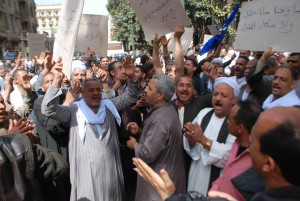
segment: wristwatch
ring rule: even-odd
[[[205,144],[205,148],[209,150],[210,150],[210,149],[212,145],[212,143],[213,141],[209,139],[208,138]]]

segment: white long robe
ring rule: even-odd
[[[235,137],[229,134],[225,143],[225,144],[216,141],[220,130],[225,118],[218,118],[214,113],[204,133],[205,136],[211,140],[213,140],[212,146],[210,151],[204,148],[201,144],[197,143],[193,146],[190,146],[185,136],[183,142],[185,151],[191,156],[192,160],[191,166],[189,172],[188,191],[196,191],[206,195],[209,189],[208,189],[211,167],[212,164],[218,167],[223,168],[228,157],[230,151],[232,147]],[[203,118],[213,108],[206,108],[201,110],[193,122],[197,122],[201,127],[201,122]],[[222,170],[221,173],[222,176]]]
[[[100,139],[97,129],[95,125],[87,124],[86,131],[86,135],[84,143],[80,138],[78,132],[79,131],[77,117],[78,108],[75,104],[68,106],[57,105],[57,101],[56,97],[60,94],[59,89],[50,86],[45,96],[42,106],[42,113],[52,118],[62,122],[70,122],[69,145],[70,179],[72,187],[70,200],[73,201],[77,200],[86,201],[122,201],[124,197],[124,182],[120,159],[119,146],[115,120],[111,112],[106,108],[106,117],[104,122],[101,126],[102,130],[102,136]],[[131,84],[131,88],[127,93],[121,96],[111,99],[118,110],[121,110],[131,103],[135,101],[135,94],[138,94],[140,87],[135,87]]]

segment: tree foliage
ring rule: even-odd
[[[127,46],[128,48],[129,41],[133,40],[137,43],[146,46],[148,45],[146,41],[145,40],[144,33],[140,24],[135,14],[133,9],[130,4],[129,1],[125,0],[109,0],[107,6],[107,8],[112,18],[112,23],[113,25],[111,29],[112,37],[113,40],[122,41],[126,48]]]

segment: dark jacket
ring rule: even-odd
[[[254,74],[256,67],[255,65],[250,73],[247,81],[252,90],[249,95],[250,99],[255,100],[261,105],[263,105],[263,103],[267,97],[271,94],[272,90],[272,77],[268,76],[264,76],[264,68],[260,71],[258,73]]]
[[[206,95],[194,97],[192,98],[191,102],[185,105],[184,116],[183,121],[183,125],[187,123],[188,122],[192,122],[201,110],[208,107],[212,107],[212,103],[211,98],[212,100],[212,95],[210,94],[206,94]],[[184,157],[185,159],[186,173],[185,173],[187,176],[190,168],[191,161],[191,157],[187,154],[185,150],[184,151]],[[176,112],[178,112],[178,107],[176,104],[176,99],[175,99],[170,102],[175,108]],[[188,181],[188,175],[187,177],[187,181]],[[186,182],[187,183],[188,185],[188,182]]]
[[[212,103],[211,98],[212,100],[212,94],[206,94],[206,95],[194,97],[192,98],[191,102],[185,105],[184,115],[183,124],[187,123],[188,122],[192,122],[194,119],[202,109],[210,107],[212,107]],[[178,113],[178,108],[176,104],[176,99],[170,102],[175,108]]]
[[[63,123],[50,118],[46,116],[41,113],[41,106],[44,96],[42,96],[35,100],[33,110],[29,118],[34,121],[36,125],[35,130],[38,134],[42,145],[62,155],[65,160],[68,161],[68,144],[69,126],[67,123]]]
[[[195,192],[188,192],[184,194],[175,194],[167,198],[166,201],[227,201],[227,199],[221,198],[211,198],[203,196],[201,193]]]
[[[288,187],[286,187],[274,189],[267,190],[256,194],[251,201],[299,201],[300,199],[300,187],[292,186]]]
[[[28,137],[25,135],[16,134],[18,135],[6,135],[0,137],[0,193],[0,201],[4,200],[15,201],[26,201],[43,200],[42,198],[36,195],[41,195],[38,187],[40,183],[51,182],[58,182],[68,177],[68,165],[61,156],[57,153],[38,145],[32,145]],[[48,192],[52,194],[56,192]]]

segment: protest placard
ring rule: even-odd
[[[137,16],[145,34],[146,40],[153,40],[155,33],[158,33],[159,36],[164,35],[173,31],[175,27],[179,24],[186,26],[191,25],[191,21],[186,14],[179,0],[150,0],[152,1],[146,0],[129,0]]]
[[[46,49],[45,44],[46,38],[47,37],[41,34],[31,33],[27,33],[27,40],[28,44],[29,56],[32,60],[34,57],[35,56],[39,57],[41,52],[44,52]]]
[[[61,15],[57,32],[54,44],[53,53],[53,58],[56,62],[59,56],[62,56],[63,62],[63,71],[70,79],[70,74],[72,61],[75,45],[76,38],[82,12],[84,0],[64,0],[62,7]]]
[[[92,50],[96,52],[97,55],[106,56],[107,52],[108,31],[107,26],[108,22],[108,18],[106,16],[94,15],[82,15],[79,27],[76,41],[76,45],[75,49],[82,52],[86,52],[88,48],[88,47]]]
[[[240,50],[244,49],[260,51],[264,51],[267,46],[272,46],[274,51],[284,52],[286,51],[291,52],[295,51],[299,52],[300,48],[299,43],[300,37],[299,33],[300,29],[300,0],[262,0],[258,1],[244,2],[242,5],[236,40],[234,44],[235,48]]]
[[[184,33],[181,37],[181,40],[182,50],[186,50],[185,51],[190,47],[192,39],[193,39],[193,35],[194,29],[192,28],[185,28],[185,32]],[[175,45],[174,44],[174,32],[172,32],[166,35],[167,39],[171,38],[170,42],[169,40],[168,49],[169,51],[173,51],[174,52]]]

